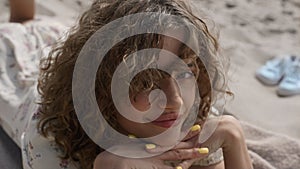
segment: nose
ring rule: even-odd
[[[161,105],[159,104],[160,108],[163,108],[170,111],[174,111],[178,112],[183,104],[183,100],[180,93],[180,90],[176,82],[173,78],[165,78],[167,79],[162,79],[159,84],[159,86],[164,93],[165,93],[167,100],[166,106],[164,108],[163,106],[165,105]],[[163,103],[160,101],[159,101],[159,103]]]

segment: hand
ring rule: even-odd
[[[101,169],[101,166],[105,166],[104,168],[112,169],[116,168],[125,169],[133,168],[144,169],[152,168],[157,169],[169,169],[173,168],[164,163],[164,161],[181,160],[183,161],[178,165],[183,169],[188,169],[194,162],[198,160],[206,157],[206,154],[200,154],[198,147],[208,147],[211,152],[215,151],[219,148],[222,148],[225,161],[225,168],[236,168],[251,169],[253,168],[247,149],[242,128],[237,120],[231,116],[223,116],[220,120],[217,127],[210,137],[204,143],[198,144],[198,138],[200,130],[196,131],[191,131],[185,139],[175,147],[173,149],[155,157],[142,159],[133,159],[116,156],[107,152],[100,153],[95,161],[94,169]],[[146,150],[150,153],[163,151],[163,148],[157,147],[156,148]],[[218,119],[213,119],[205,121],[206,125],[215,124]]]
[[[170,166],[166,164],[165,165],[165,161],[186,160],[183,164],[182,166],[181,164],[182,169],[188,169],[196,159],[203,158],[207,155],[199,153],[199,149],[198,148],[194,148],[192,149],[186,149],[174,150],[168,151],[160,155],[154,157],[148,158],[138,159],[128,158],[117,156],[105,151],[105,152],[100,153],[97,157],[94,163],[94,169],[103,169],[101,168],[110,169],[131,169],[135,168],[140,169],[173,169],[175,168]]]
[[[191,145],[192,142],[183,142],[178,145],[173,149],[163,153],[157,156],[149,158],[138,159],[122,157],[113,154],[109,152],[105,151],[99,154],[95,160],[94,165],[94,169],[99,169],[103,168],[108,169],[129,169],[133,168],[144,169],[171,169],[175,168],[166,164],[165,161],[183,161],[180,165],[182,169],[188,169],[192,165],[194,161],[206,157],[208,153],[203,153],[202,149],[194,148],[194,145]],[[199,134],[200,130],[200,126],[197,126],[193,128],[185,138],[184,140],[190,140],[194,138]],[[128,150],[126,145],[114,147],[120,151],[132,151]],[[154,148],[146,150],[150,153],[158,152],[162,150],[158,147]]]
[[[238,120],[231,116],[221,116],[223,117],[209,119],[205,121],[204,127],[200,134],[200,140],[202,140],[201,137],[206,134],[210,134],[207,140],[200,144],[198,137],[193,136],[178,144],[173,150],[180,149],[186,149],[194,147],[208,147],[210,152],[213,152],[220,148],[224,149],[223,150],[223,154],[225,161],[225,168],[235,168],[252,169],[253,167],[248,153],[243,131],[240,124]],[[183,167],[187,168],[192,165],[193,162],[200,159],[194,159],[190,160],[186,160],[182,162],[179,166],[183,166]],[[206,126],[215,126],[216,123],[217,125],[213,132],[207,132]],[[159,152],[158,148],[155,150]]]

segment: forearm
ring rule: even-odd
[[[249,155],[247,147],[245,141],[244,135],[242,129],[239,130],[241,131],[236,131],[231,137],[229,144],[223,148],[223,152],[225,164],[225,169],[236,169],[234,168],[243,169],[253,169],[252,163]]]
[[[34,0],[10,0],[10,22],[19,22],[21,23],[30,20],[34,18],[35,10],[35,5]]]

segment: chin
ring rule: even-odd
[[[181,133],[179,129],[176,128],[178,127],[175,127],[167,131],[167,128],[164,128],[164,131],[157,134],[150,139],[152,143],[153,143],[160,146],[164,147],[168,147],[177,145],[180,142],[181,138]]]

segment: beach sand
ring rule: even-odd
[[[222,1],[202,0],[194,0],[197,5],[206,11],[219,29],[220,35],[220,41],[223,51],[223,56],[231,58],[230,78],[229,85],[235,96],[226,106],[227,110],[243,120],[270,130],[300,139],[300,95],[283,98],[276,95],[276,86],[269,87],[264,85],[257,80],[254,75],[256,70],[262,66],[267,60],[277,55],[292,54],[300,56],[300,0],[226,0]]]
[[[291,97],[281,98],[276,95],[276,86],[270,87],[262,84],[256,80],[254,75],[256,70],[264,64],[268,59],[281,54],[291,54],[300,55],[300,0],[226,0],[222,1],[210,0],[194,0],[195,6],[206,13],[206,18],[214,29],[218,30],[220,42],[222,49],[222,56],[231,58],[230,79],[230,88],[233,92],[235,96],[227,104],[226,109],[230,112],[234,114],[240,119],[264,128],[300,139],[300,95]],[[91,2],[90,0],[37,0],[37,16],[45,15],[56,19],[70,26],[78,20],[78,16],[88,7]],[[0,22],[7,22],[9,5],[7,0],[0,0]]]

